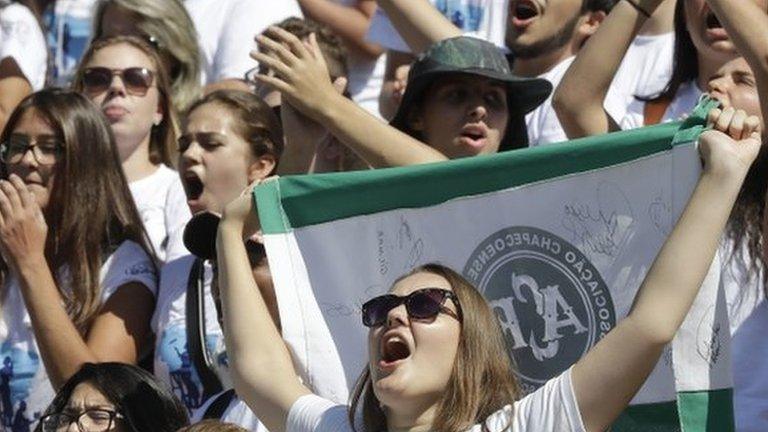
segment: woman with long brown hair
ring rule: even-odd
[[[645,278],[628,316],[571,368],[521,400],[501,342],[501,331],[487,302],[456,273],[444,267],[432,265],[418,268],[395,283],[386,295],[373,298],[362,306],[362,322],[368,329],[368,363],[350,408],[314,395],[299,379],[288,349],[277,330],[250,270],[242,238],[259,226],[250,189],[226,207],[216,240],[226,339],[235,389],[271,432],[284,431],[461,431],[554,432],[606,430],[627,406],[652,371],[667,343],[671,342],[691,306],[715,254],[721,234],[745,177],[762,144],[756,120],[741,112],[711,113],[716,131],[708,131],[700,136],[699,147],[704,163],[704,171],[686,207]],[[362,418],[357,417],[356,405],[362,403]]]
[[[74,88],[97,104],[111,125],[121,163],[135,201],[159,261],[163,263],[186,254],[181,238],[183,227],[190,215],[178,173],[173,170],[177,132],[177,121],[173,107],[169,77],[158,52],[144,40],[131,36],[118,36],[94,41],[84,55],[75,77]]]
[[[148,335],[156,288],[156,274],[142,225],[120,166],[109,125],[89,100],[73,91],[50,89],[35,93],[24,99],[10,117],[7,126],[0,137],[3,178],[0,182],[0,278],[2,282],[2,318],[0,322],[0,412],[3,426],[28,425],[40,415],[57,389],[86,362],[117,361],[135,364]]]

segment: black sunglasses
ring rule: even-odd
[[[458,298],[452,291],[438,288],[423,288],[415,291],[405,296],[400,296],[389,294],[376,297],[366,302],[362,307],[362,316],[363,324],[367,327],[375,327],[384,324],[390,311],[404,303],[409,317],[419,319],[429,319],[435,317],[440,311],[460,320],[461,310]],[[457,312],[452,311],[444,306],[445,300],[450,298],[456,306]]]
[[[152,85],[154,78],[154,73],[150,70],[146,68],[134,67],[123,69],[112,69],[104,67],[92,67],[84,70],[82,80],[82,84],[85,92],[92,94],[99,94],[107,91],[110,87],[114,76],[119,74],[127,92],[132,95],[144,96]]]

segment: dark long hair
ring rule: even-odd
[[[16,125],[25,113],[32,110],[47,122],[64,143],[64,150],[55,166],[55,174],[49,202],[43,213],[49,228],[45,249],[46,260],[55,277],[68,314],[81,334],[85,334],[99,309],[101,300],[100,269],[107,255],[126,239],[142,245],[147,252],[152,251],[120,165],[111,129],[105,118],[86,97],[74,91],[51,88],[28,95],[13,111],[0,137],[0,142],[7,142]],[[9,267],[0,257],[0,280],[4,281]],[[70,270],[67,279],[59,271],[62,267]],[[7,167],[3,166],[3,177],[7,177]],[[68,285],[72,290],[61,289]]]
[[[46,410],[45,415],[63,412],[74,390],[81,383],[89,383],[101,392],[105,398],[114,404],[116,409],[124,418],[123,423],[129,432],[175,432],[180,428],[189,424],[186,408],[169,389],[157,381],[154,376],[139,367],[122,363],[107,362],[103,363],[85,363],[64,385],[58,392]],[[35,431],[40,432],[42,426],[38,423]]]
[[[520,398],[520,391],[512,363],[506,349],[503,334],[495,316],[485,299],[464,277],[448,267],[433,263],[418,267],[399,279],[418,273],[431,273],[445,278],[458,298],[462,313],[460,338],[451,376],[440,401],[435,416],[435,422],[429,429],[444,432],[457,432],[467,430],[475,424],[483,422],[488,416]],[[352,395],[349,416],[350,425],[357,431],[354,418],[358,407],[362,402],[363,425],[366,432],[387,430],[386,416],[374,392],[370,372],[367,365],[358,380]]]

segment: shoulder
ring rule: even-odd
[[[157,292],[157,270],[151,257],[143,247],[137,243],[129,240],[126,240],[120,244],[116,250],[109,256],[102,266],[101,274],[102,280],[103,296],[105,300],[118,288],[126,284],[133,282],[138,283],[144,286],[154,294]]]
[[[286,431],[293,432],[328,431],[347,432],[351,432],[352,429],[347,419],[348,406],[338,404],[314,394],[307,394],[298,398],[293,404],[289,412],[286,424]]]

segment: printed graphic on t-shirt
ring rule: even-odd
[[[14,432],[29,432],[42,414],[38,412],[28,412],[27,403],[33,379],[40,366],[40,358],[36,352],[28,352],[12,346],[10,342],[5,342],[0,348],[0,357],[2,357],[2,366],[0,370],[0,413],[2,417],[2,430]]]
[[[446,17],[450,19],[453,24],[465,31],[476,32],[480,27],[484,13],[483,1],[479,0],[436,0],[434,3],[435,7]]]
[[[90,40],[91,32],[91,20],[89,16],[83,18],[66,15],[56,15],[49,9],[43,18],[46,24],[48,45],[53,49],[53,62],[50,75],[58,84],[64,84],[73,72],[84,52]]]
[[[173,391],[183,402],[190,412],[198,408],[204,403],[203,396],[203,386],[188,350],[186,330],[183,325],[176,324],[168,327],[163,333],[158,348],[159,360],[166,365],[170,378],[171,387]],[[214,353],[214,360],[217,367],[227,367],[226,353],[221,348],[221,335],[214,335],[208,334],[206,338],[206,348],[209,353]]]

